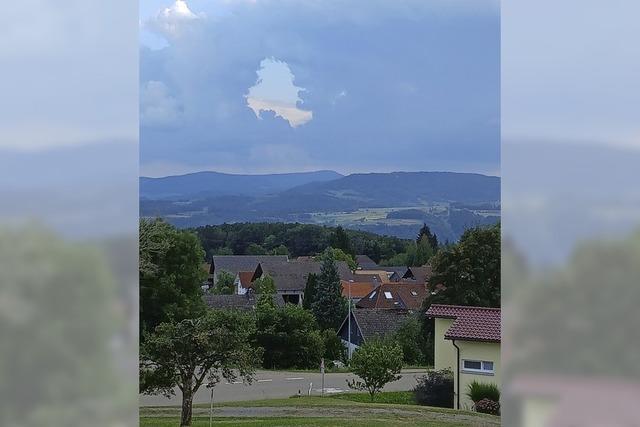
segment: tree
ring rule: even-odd
[[[257,353],[251,346],[249,339],[255,330],[255,323],[250,315],[231,310],[210,310],[199,318],[159,324],[153,333],[148,334],[140,349],[141,391],[146,394],[162,393],[168,397],[174,394],[174,388],[178,387],[182,393],[181,426],[191,426],[193,396],[204,383],[211,388],[223,378],[231,383],[239,377],[247,382],[251,382]]]
[[[287,247],[281,244],[281,245],[278,246],[271,250],[271,255],[289,255],[289,251]]]
[[[322,261],[321,272],[318,278],[317,291],[311,304],[311,308],[316,319],[322,329],[337,329],[346,316],[348,308],[346,298],[342,296],[342,286],[335,263],[333,254],[333,250],[329,247],[322,256]]]
[[[354,257],[341,249],[337,248],[332,248],[333,255],[334,261],[342,261],[346,262],[349,268],[352,272],[356,270],[358,266],[356,261]]]
[[[258,303],[256,310],[257,325],[256,344],[264,349],[263,360],[263,367],[268,368],[286,369],[291,368],[308,368],[317,367],[324,352],[324,343],[312,314],[297,305],[287,304],[278,309],[273,303],[265,300]]]
[[[226,271],[222,271],[218,273],[214,287],[212,289],[212,294],[223,295],[231,295],[235,293],[235,277],[230,273]]]
[[[420,243],[423,237],[427,237],[426,238],[431,248],[433,253],[437,253],[439,246],[438,240],[436,234],[432,232],[427,224],[423,222],[423,225],[419,231],[416,241],[416,243]]]
[[[335,231],[330,241],[331,247],[335,248],[340,249],[346,253],[351,255],[355,255],[348,235],[344,229],[339,225],[335,230]]]
[[[403,351],[403,360],[405,364],[414,365],[419,365],[427,362],[427,355],[433,350],[429,346],[425,334],[423,333],[422,322],[415,316],[410,316],[399,328],[394,335],[394,340],[399,344]]]
[[[261,295],[264,294],[272,295],[276,293],[277,289],[273,278],[266,274],[265,275],[255,280],[253,284],[256,293]]]
[[[453,245],[449,248],[441,250],[432,260],[433,274],[430,280],[431,284],[445,287],[424,301],[427,305],[438,303],[490,307],[500,307],[501,300],[500,281],[501,249],[500,224],[488,227],[467,229],[463,234],[458,244]]]
[[[141,337],[144,337],[144,332],[152,332],[161,322],[196,317],[205,311],[201,286],[206,277],[206,272],[203,268],[204,252],[196,235],[184,230],[180,230],[161,220],[149,220],[141,219],[140,224],[140,242],[139,246],[140,322]]]
[[[412,266],[420,266],[424,265],[431,259],[434,254],[434,251],[429,240],[427,236],[423,236],[420,240],[416,245],[415,257],[412,263]]]
[[[400,378],[399,374],[402,368],[403,358],[402,350],[398,344],[390,341],[376,340],[366,342],[356,350],[351,360],[350,366],[354,374],[358,376],[362,380],[347,380],[348,386],[353,389],[363,391],[367,391],[370,395],[373,402],[375,393],[379,392],[387,383],[398,380]]]
[[[317,290],[317,284],[318,276],[314,273],[309,273],[307,277],[306,286],[305,285],[303,304],[303,308],[310,310],[316,294]]]
[[[246,250],[246,254],[249,255],[265,255],[267,254],[267,250],[265,248],[260,245],[255,243],[250,243]]]

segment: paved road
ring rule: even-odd
[[[286,398],[299,393],[307,395],[311,383],[311,395],[321,395],[321,374],[305,372],[257,371],[254,382],[250,385],[243,384],[239,381],[231,384],[224,381],[216,385],[214,391],[215,395],[214,402]],[[349,391],[346,380],[355,379],[354,375],[346,373],[326,373],[325,378],[325,394],[339,393]],[[385,387],[384,391],[404,391],[412,389],[416,383],[416,377],[424,374],[426,370],[403,370],[399,380],[389,384]],[[153,396],[140,396],[140,406],[165,406],[180,405],[181,399],[180,391],[176,389],[176,396],[168,399],[161,395]],[[196,394],[194,398],[194,403],[208,403],[210,399],[210,391],[203,386]]]

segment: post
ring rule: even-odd
[[[352,360],[351,359],[351,306],[351,282],[349,282],[349,289],[348,296],[349,294],[348,303],[348,361]]]
[[[324,397],[324,393],[325,375],[325,369],[324,358],[321,358],[321,370],[322,380],[321,393],[321,397]]]
[[[213,387],[211,387],[211,391],[210,406],[210,412],[209,423],[209,427],[212,427],[213,406],[214,396],[214,391]]]

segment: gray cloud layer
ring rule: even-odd
[[[141,48],[141,86],[146,89],[151,81],[164,85],[162,100],[165,106],[181,106],[179,127],[143,121],[141,131],[141,153],[142,173],[160,174],[207,168],[231,171],[253,172],[331,168],[346,172],[373,170],[464,170],[497,173],[499,168],[499,13],[496,1],[406,2],[268,1],[220,3],[202,11],[190,6],[199,19],[188,19],[164,49]],[[262,112],[263,120],[258,120],[243,96],[256,80],[256,71],[262,59],[272,57],[286,61],[295,77],[295,84],[307,90],[300,93],[305,109],[313,111],[313,120],[294,129],[271,112]],[[290,152],[289,163],[281,161]],[[153,19],[146,27],[153,28]]]

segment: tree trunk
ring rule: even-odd
[[[191,426],[192,418],[192,408],[193,396],[192,389],[190,381],[183,387],[182,399],[181,418],[181,422],[180,426]]]

